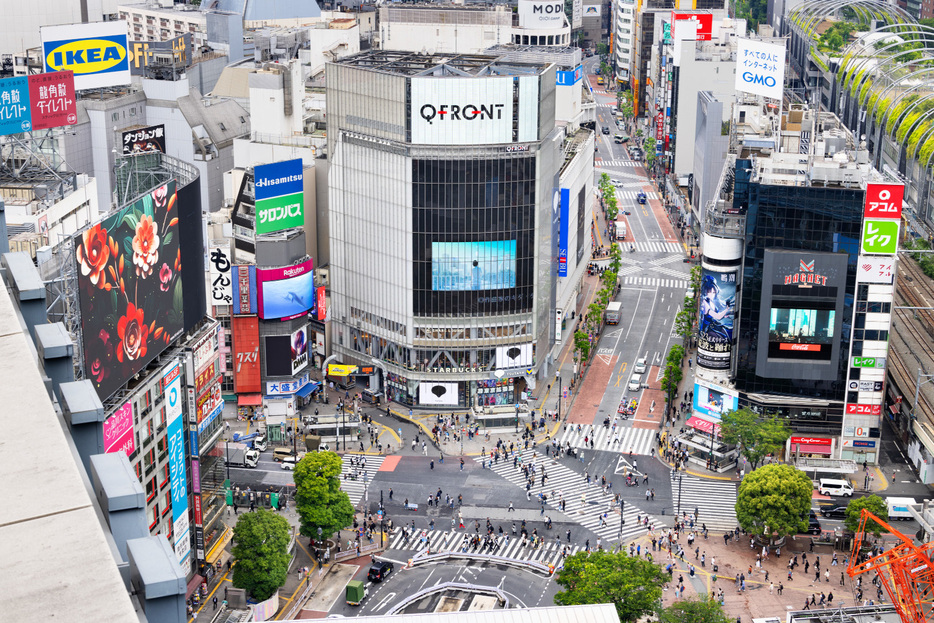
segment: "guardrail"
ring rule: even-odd
[[[492,594],[496,595],[499,601],[503,603],[503,608],[507,609],[511,606],[508,597],[503,591],[496,587],[476,585],[466,583],[448,582],[440,584],[423,589],[409,596],[389,609],[388,613],[392,616],[402,609],[427,595],[438,592],[451,589],[458,590],[463,590],[477,593]]]
[[[510,566],[526,570],[530,570],[548,575],[552,575],[555,571],[555,567],[538,562],[493,555],[452,551],[433,553],[420,553],[408,560],[408,566],[412,567],[422,564],[430,564],[455,559],[464,559]]]
[[[336,553],[332,558],[333,562],[338,562],[367,554],[381,549],[379,543],[374,543],[361,546],[358,554],[358,550],[354,548]]]

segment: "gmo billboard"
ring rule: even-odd
[[[125,85],[131,82],[128,48],[127,23],[122,21],[46,26],[40,28],[45,72],[53,72],[69,70],[74,72],[75,88],[80,90]]]
[[[301,158],[277,163],[255,166],[254,177],[256,220],[256,234],[271,233],[295,227],[301,227],[304,223],[303,165]]]
[[[184,316],[175,183],[174,179],[75,236],[74,242],[83,337],[85,374],[92,382],[101,400],[105,400],[156,357],[183,331]]]

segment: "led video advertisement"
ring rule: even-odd
[[[83,332],[85,375],[92,381],[101,400],[105,400],[164,350],[183,330],[184,314],[175,181],[170,181],[76,236],[74,241]]]
[[[278,269],[256,269],[259,297],[259,316],[264,319],[292,319],[308,312],[316,303],[312,266],[312,260],[308,260],[300,264]]]
[[[454,242],[432,242],[432,291],[490,290],[512,288],[516,286],[516,240],[511,240],[498,241]]]
[[[834,309],[773,308],[770,311],[769,338],[769,357],[828,360],[831,356],[836,313]]]

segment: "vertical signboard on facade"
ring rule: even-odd
[[[75,88],[79,90],[125,85],[131,82],[128,48],[127,21],[114,21],[41,27],[42,50],[45,72],[53,72],[69,70],[74,72]]]
[[[77,107],[74,75],[72,71],[61,71],[59,72],[38,74],[29,76],[29,90],[32,125],[32,130],[39,130],[62,126],[73,125],[77,123]]]
[[[235,314],[257,314],[257,296],[255,266],[244,266],[234,266],[232,272],[233,304]]]
[[[166,412],[169,458],[170,486],[172,505],[174,547],[179,564],[187,574],[190,569],[190,527],[188,517],[188,499],[185,466],[185,428],[182,416],[182,405],[180,367],[178,363],[173,363],[163,375],[163,383],[166,405]]]
[[[271,233],[295,227],[301,227],[304,223],[304,191],[302,158],[265,165],[259,165],[254,168],[254,177],[256,220],[256,234]]]
[[[237,393],[258,393],[262,391],[262,379],[259,354],[258,319],[256,316],[235,316],[232,320],[233,339],[232,344],[233,351],[232,356],[235,389]]]
[[[560,226],[558,248],[558,277],[568,277],[568,249],[569,227],[570,227],[569,218],[570,188],[560,188]]]
[[[135,451],[135,438],[133,430],[134,422],[133,406],[131,402],[127,402],[106,419],[103,426],[104,448],[104,453],[124,452],[128,457]]]
[[[781,99],[783,95],[784,67],[785,63],[785,45],[778,45],[740,38],[737,45],[737,63],[735,85],[736,90],[759,95],[776,99]]]
[[[904,184],[890,184],[868,183],[865,194],[864,217],[876,219],[901,219],[904,191]]]
[[[224,246],[214,246],[210,252],[211,298],[212,305],[231,305],[233,301],[233,286],[231,276],[231,265],[229,248]]]
[[[319,321],[324,322],[326,315],[326,286],[318,286],[316,292],[316,317]]]
[[[27,77],[15,77],[0,80],[0,135],[5,135],[32,130],[28,83]]]

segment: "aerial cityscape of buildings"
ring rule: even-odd
[[[0,442],[13,496],[0,523],[0,576],[11,621],[69,616],[120,621],[251,621],[356,616],[619,622],[700,597],[736,621],[880,620],[919,623],[934,616],[930,551],[934,548],[934,283],[934,2],[792,0],[464,0],[429,2],[155,0],[132,4],[51,0],[38,6],[10,4],[0,35],[0,311],[8,432],[26,418],[37,443]],[[627,611],[620,596],[574,602],[566,559],[602,551],[647,561],[667,584],[644,611]],[[267,536],[250,541],[243,516],[264,517],[268,508],[289,525],[287,575],[264,596],[244,585],[243,548],[263,549]],[[754,533],[772,510],[744,506],[760,475],[780,465],[807,479],[806,505]],[[863,545],[865,509],[908,522]],[[794,498],[790,478],[769,482],[773,506]],[[322,530],[342,506],[331,495],[349,500],[353,519]],[[310,466],[313,456],[335,453],[334,472]],[[331,483],[310,498],[302,479]]]

